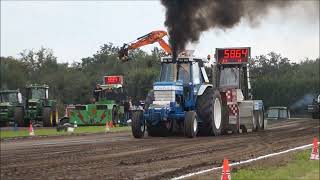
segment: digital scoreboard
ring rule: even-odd
[[[237,64],[248,63],[248,61],[250,57],[250,47],[242,47],[238,48],[217,48],[215,53],[216,59],[219,64]]]
[[[121,76],[104,76],[104,84],[107,84],[105,85],[110,84],[108,85],[115,84],[122,84],[123,82],[123,77]]]

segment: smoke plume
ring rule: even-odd
[[[259,23],[259,21],[263,16],[267,14],[269,9],[274,7],[283,8],[295,1],[289,0],[161,0],[161,3],[166,7],[166,16],[165,25],[168,29],[168,32],[170,37],[169,41],[173,54],[173,58],[176,58],[177,54],[183,50],[188,42],[192,43],[198,41],[202,32],[212,28],[226,29],[231,28],[238,24],[242,20],[246,20],[253,25]]]
[[[306,109],[308,104],[312,104],[313,100],[315,97],[315,95],[311,94],[307,94],[305,95],[301,98],[295,102],[291,105],[290,104],[290,108],[291,110]]]

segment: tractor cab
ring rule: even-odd
[[[101,101],[105,102],[114,103],[118,103],[124,100],[126,97],[125,93],[123,89],[123,76],[104,76],[104,80],[103,78],[104,83],[102,86],[101,84],[102,92],[100,96]]]
[[[48,91],[49,87],[46,85],[39,85],[36,84],[32,85],[28,85],[26,88],[26,108],[32,110],[36,110],[37,108],[37,106],[46,106],[48,98]]]
[[[22,96],[20,92],[18,91],[20,90],[2,90],[4,91],[0,91],[0,101],[1,105],[3,103],[18,104],[16,103],[21,104],[22,102]]]
[[[159,81],[154,83],[153,89],[154,93],[154,97],[153,106],[160,106],[164,105],[168,107],[175,108],[179,108],[183,111],[186,109],[194,109],[197,93],[200,87],[203,83],[208,82],[208,76],[200,70],[203,68],[203,59],[194,57],[192,54],[194,52],[188,52],[188,51],[184,54],[180,54],[176,60],[173,60],[171,56],[161,58],[161,66],[160,77]]]
[[[0,92],[0,125],[2,126],[6,126],[11,123],[12,123],[16,120],[17,122],[17,120],[21,121],[22,118],[23,120],[23,113],[22,100],[22,96],[19,90],[3,90],[1,91]]]
[[[217,78],[215,84],[220,91],[225,92],[229,90],[236,90],[242,99],[247,100],[252,99],[251,94],[251,87],[249,77],[248,62],[250,55],[250,50],[249,46],[244,48],[217,48],[215,56],[216,60],[215,77]]]
[[[28,99],[48,99],[48,91],[49,87],[46,85],[29,85],[31,86],[27,86],[26,90],[27,98]]]

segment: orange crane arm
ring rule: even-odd
[[[133,50],[146,45],[152,44],[156,42],[160,43],[159,44],[163,49],[166,53],[171,54],[171,52],[172,52],[170,47],[163,39],[167,34],[167,32],[165,31],[153,31],[143,36],[136,39],[135,41],[128,44],[124,44],[123,46],[118,53],[118,56],[120,60],[127,61],[128,59],[128,52],[129,50]]]

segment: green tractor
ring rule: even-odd
[[[126,96],[123,89],[123,76],[104,76],[104,84],[100,85],[101,91],[98,97],[92,99],[90,104],[85,104],[69,105],[66,109],[66,116],[61,119],[59,124],[62,125],[66,124],[81,125],[103,125],[111,121],[116,125],[122,126],[127,124],[124,112],[124,105],[126,102]]]
[[[36,125],[41,125],[45,127],[55,126],[57,124],[58,120],[58,113],[55,100],[49,100],[48,97],[49,93],[48,92],[49,86],[47,85],[39,85],[36,84],[32,85],[28,85],[26,88],[26,109],[24,127],[29,122],[31,122]]]
[[[22,103],[22,96],[19,90],[3,90],[1,91],[0,92],[0,125],[3,126],[7,126],[10,124],[16,124],[20,125],[24,123],[24,109]]]

